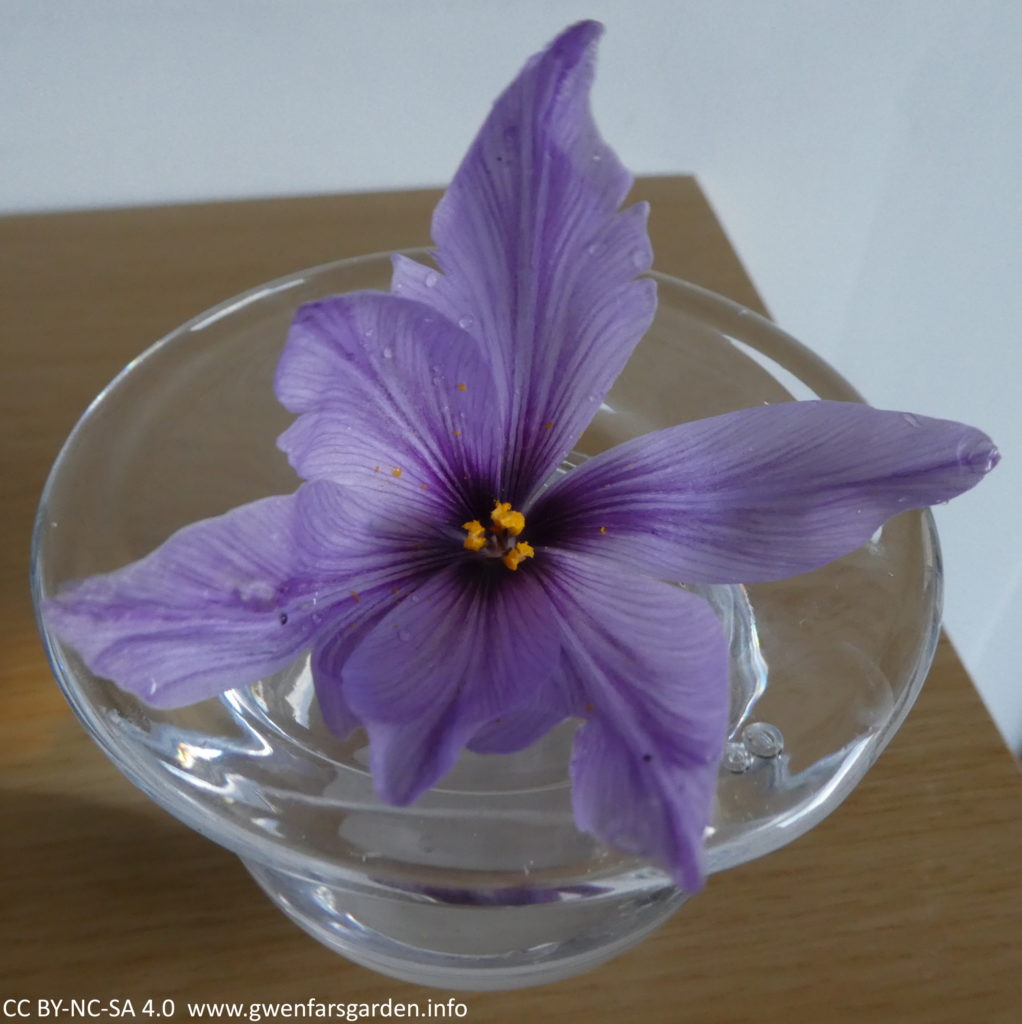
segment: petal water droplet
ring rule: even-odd
[[[902,416],[903,420],[911,426],[918,427],[921,425],[919,418],[911,413],[903,413]]]
[[[386,347],[382,350],[382,354],[385,359],[391,359],[393,356],[393,352],[390,347]]]
[[[459,318],[458,325],[461,329],[466,330],[470,329],[474,325],[475,321],[473,316],[466,314]]]
[[[438,281],[438,274],[433,271],[429,271],[424,278],[425,287],[430,288],[435,287]]]

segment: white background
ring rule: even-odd
[[[527,57],[570,21],[594,16],[607,24],[594,103],[604,134],[635,173],[697,173],[776,320],[831,361],[876,405],[969,421],[993,434],[1005,456],[1001,466],[977,491],[937,511],[946,559],[948,628],[1010,745],[1022,747],[1022,687],[1015,648],[1022,622],[1022,447],[1020,302],[1022,263],[1022,4],[1013,0],[573,0],[169,0],[0,0],[0,213],[444,184],[491,102]]]

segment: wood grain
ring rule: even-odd
[[[0,1001],[14,996],[176,998],[183,1021],[185,1000],[363,1000],[447,998],[372,974],[333,955],[299,932],[264,899],[233,857],[167,817],[118,775],[77,725],[53,682],[37,639],[27,593],[28,543],[34,508],[49,465],[84,406],[125,362],[182,320],[239,291],[298,268],[348,255],[424,244],[435,192],[407,192],[5,218],[0,223],[0,293],[4,314],[2,508],[4,545],[0,551],[0,651],[4,702],[0,730]],[[589,976],[530,991],[462,995],[472,1021],[820,1022],[1018,1022],[1022,1005],[1022,783],[952,648],[944,640],[921,700],[890,748],[844,806],[809,835],[772,856],[726,873],[640,948]],[[641,182],[637,192],[654,202],[653,235],[658,267],[757,307],[759,301],[694,181],[674,178]]]

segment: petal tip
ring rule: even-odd
[[[998,465],[1001,459],[1001,452],[987,435],[980,435],[970,442],[964,442],[959,451],[959,457],[960,463],[977,472],[982,476],[988,473]]]

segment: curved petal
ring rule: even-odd
[[[88,578],[68,587],[44,605],[43,616],[64,640],[77,650],[93,673],[108,678],[154,707],[177,707],[198,701],[280,670],[296,658],[337,614],[338,603],[346,597],[339,580],[306,575],[299,554],[301,526],[296,495],[267,498],[182,529],[149,556],[112,573]]]
[[[381,293],[360,292],[308,304],[298,311],[278,367],[275,385],[278,398],[289,410],[303,415],[278,441],[300,476],[374,488],[430,518],[446,508],[454,525],[496,495],[503,447],[500,408],[491,370],[474,339],[423,304]]]
[[[344,740],[363,723],[351,709],[344,694],[340,670],[360,637],[359,633],[340,629],[314,648],[310,663],[317,704],[324,722],[332,734]]]
[[[651,321],[655,307],[655,285],[635,278],[652,265],[644,203],[617,215],[632,178],[599,136],[588,107],[599,24],[585,21],[567,30],[528,64],[497,101],[433,216],[433,234],[440,273],[402,258],[395,262],[393,291],[426,302],[481,339],[502,371],[510,454],[502,495],[513,502],[521,501],[556,468],[575,443]]]
[[[595,719],[585,723],[576,736],[572,762],[574,816],[578,827],[625,853],[655,860],[670,872],[676,884],[690,893],[700,890],[704,883],[703,833],[711,818],[718,773],[718,762],[682,765],[663,757],[656,768],[636,757],[634,749],[606,721]]]
[[[343,670],[349,656],[367,632],[433,572],[463,555],[462,539],[425,528],[414,518],[401,514],[406,510],[397,502],[382,502],[372,489],[348,487],[323,480],[309,481],[298,493],[298,512],[304,525],[298,539],[300,562],[310,571],[345,577],[350,601],[345,604],[343,616],[313,649],[311,667],[318,703],[326,725],[338,736],[345,737],[362,722],[349,706],[343,688]]]
[[[466,742],[485,724],[513,709],[534,703],[558,662],[559,628],[536,571],[509,572],[499,564],[465,561],[433,574],[376,625],[350,655],[343,669],[344,690],[351,709],[362,719],[370,737],[371,763],[378,790],[384,799],[399,804],[411,802],[449,770]]]
[[[564,663],[559,683],[572,693],[588,719],[577,734],[572,764],[574,812],[578,826],[617,848],[661,863],[686,890],[695,891],[703,884],[703,835],[711,815],[718,763],[722,752],[729,712],[728,649],[721,625],[705,601],[677,587],[622,571],[617,565],[577,554],[547,551],[551,569],[543,574],[544,583],[562,623]]]
[[[566,718],[568,712],[560,712],[540,707],[528,707],[508,712],[484,726],[474,735],[468,745],[469,749],[477,753],[504,754],[514,753],[529,747]]]
[[[657,577],[691,582],[750,583],[788,577],[816,568],[863,545],[881,525],[898,512],[944,502],[974,486],[999,460],[996,448],[984,433],[959,423],[875,409],[855,403],[808,401],[757,407],[673,427],[640,437],[594,457],[551,487],[530,514],[533,543],[554,543],[616,560]]]

